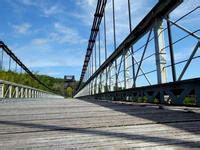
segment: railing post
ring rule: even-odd
[[[2,48],[0,56],[0,70],[3,70],[3,53],[4,53]]]
[[[36,98],[36,90],[34,90],[34,98]]]
[[[15,88],[15,98],[19,98],[19,87],[17,85]]]
[[[37,98],[37,91],[35,89],[35,98]]]
[[[12,85],[9,85],[9,98],[12,98]]]
[[[33,93],[33,89],[31,89],[31,98],[34,98]]]
[[[41,98],[41,91],[39,91],[38,94],[38,98]]]
[[[35,98],[35,90],[33,90],[33,98]]]
[[[46,93],[43,93],[43,99],[46,95]]]
[[[29,98],[29,88],[27,88],[27,98]]]
[[[4,98],[4,84],[0,84],[0,98]]]
[[[24,98],[24,88],[22,86],[20,90],[21,96],[20,98]]]
[[[32,90],[32,98],[35,98],[35,92],[36,91]]]
[[[28,90],[29,89],[25,88],[25,98],[28,98]]]
[[[29,93],[28,91],[29,95],[29,98],[32,98],[31,93],[31,89],[29,87]]]
[[[42,91],[43,90],[33,88],[26,86],[14,83],[7,81],[0,80],[0,98],[38,98],[46,96],[49,97],[54,97],[54,94],[52,94],[48,92]]]

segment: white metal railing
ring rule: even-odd
[[[63,98],[62,96],[56,95],[52,93],[38,89],[23,85],[3,80],[0,80],[0,99],[7,98]]]

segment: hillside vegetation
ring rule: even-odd
[[[4,80],[16,83],[25,85],[36,88],[47,91],[52,92],[43,86],[33,79],[26,73],[24,73],[22,74],[10,71],[0,71],[0,80]],[[64,80],[60,78],[56,78],[45,75],[37,75],[36,73],[36,77],[42,82],[49,87],[55,92],[58,94],[63,95],[64,92],[63,89]]]

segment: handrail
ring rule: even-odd
[[[52,98],[63,98],[63,97],[50,92],[45,91],[40,89],[35,88],[20,84],[15,83],[13,82],[2,80],[0,80],[0,99],[3,98],[47,98],[45,97]]]

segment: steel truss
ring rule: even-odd
[[[182,105],[184,104],[184,100],[188,97],[194,97],[197,106],[200,106],[200,78],[195,78],[197,79],[193,79],[180,81],[161,84],[149,86],[134,88],[127,89],[119,91],[115,91],[102,93],[91,95],[81,96],[78,98],[85,99],[91,99],[110,100],[116,100],[135,101],[142,100],[142,102],[154,103],[169,104],[178,105]]]
[[[175,21],[172,21],[169,16],[172,11],[180,4],[184,1],[182,0],[160,0],[144,18],[132,31],[131,24],[131,13],[130,0],[128,0],[128,12],[130,33],[120,45],[116,48],[115,21],[115,11],[114,0],[111,0],[112,4],[113,34],[114,52],[107,58],[106,26],[105,22],[106,18],[106,11],[102,10],[104,23],[103,24],[104,39],[105,49],[105,60],[101,65],[100,50],[100,31],[95,30],[99,36],[99,49],[96,45],[93,49],[94,53],[91,52],[91,57],[87,58],[88,61],[83,68],[80,83],[77,91],[74,97],[85,98],[92,98],[118,100],[132,100],[139,97],[139,98],[144,97],[148,99],[147,101],[151,102],[156,99],[161,103],[182,104],[184,103],[184,99],[188,96],[194,96],[196,100],[196,105],[199,105],[199,89],[198,85],[194,85],[196,80],[199,84],[199,78],[182,81],[184,75],[192,61],[200,57],[195,55],[200,47],[200,38],[197,34],[200,30],[191,31],[184,27],[178,24],[178,22],[200,8],[199,6],[192,10]],[[195,46],[191,53],[189,58],[175,63],[174,52],[174,45],[187,38],[192,37],[197,41]],[[143,68],[144,61],[155,56],[155,69],[147,72]],[[173,41],[171,28],[172,26],[177,28],[187,34],[175,41]],[[141,87],[137,86],[137,79],[142,76],[143,76],[149,86],[143,86]],[[146,37],[146,41],[143,46],[142,46],[137,49],[132,48],[141,39]],[[155,49],[153,53],[146,55],[148,51],[149,45],[154,42]],[[157,83],[153,83],[149,77],[151,73],[156,73]],[[171,70],[172,76],[172,82],[169,83],[168,79],[167,70],[170,66]],[[182,63],[185,63],[182,70],[178,74],[175,66]],[[167,65],[166,56],[166,49],[169,48],[170,60],[170,65]],[[169,45],[166,44],[164,34],[166,30]],[[96,53],[99,50],[99,68],[96,64],[98,59]],[[143,50],[139,59],[136,57],[138,52]],[[166,28],[164,28],[164,21],[166,21]],[[130,57],[132,65],[129,65],[129,61]],[[130,78],[130,70],[132,70],[132,75]],[[106,9],[104,5],[102,9]],[[120,81],[122,77],[124,81]],[[98,28],[100,30],[100,23]],[[96,43],[94,39],[94,46]],[[186,90],[187,88],[192,90]]]

